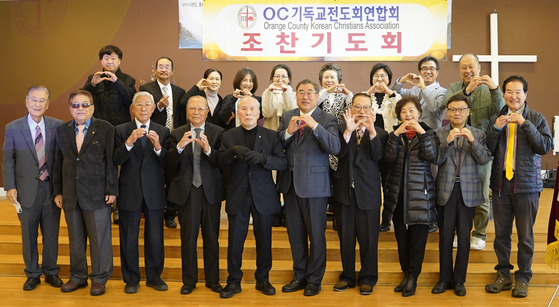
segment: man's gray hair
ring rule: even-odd
[[[146,91],[140,91],[135,94],[132,101],[132,104],[134,104],[137,98],[138,97],[145,96],[149,96],[151,101],[151,103],[155,104],[153,96],[148,92]]]
[[[246,99],[247,100],[251,100],[255,102],[256,102],[257,105],[260,110],[260,102],[256,99],[255,98],[250,96],[246,96],[246,97],[241,98],[239,101],[238,105],[240,106],[241,102]]]
[[[36,84],[36,85],[31,86],[27,91],[26,99],[28,97],[31,91],[40,90],[44,91],[47,95],[47,100],[50,100],[50,93],[46,86],[40,84]]]

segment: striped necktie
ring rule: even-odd
[[[201,172],[200,165],[201,147],[198,143],[194,141],[193,144],[194,144],[193,175],[193,185],[197,188],[201,186],[202,184]],[[201,134],[202,130],[201,128],[195,128],[196,136],[197,139],[201,139],[200,134]]]
[[[169,129],[171,130],[172,129],[171,124],[172,117],[171,112],[171,105],[169,104],[170,105],[166,107],[166,119],[165,126]],[[166,86],[162,88],[164,96],[168,96],[167,88]]]
[[[42,135],[41,130],[39,125],[36,126],[35,143],[35,147],[37,155],[39,166],[39,179],[40,181],[44,181],[48,176],[45,153],[43,136]]]

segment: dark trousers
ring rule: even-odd
[[[351,191],[351,204],[340,204],[339,202],[335,208],[335,215],[337,219],[338,227],[338,235],[340,243],[340,251],[343,271],[340,275],[339,280],[348,282],[350,286],[361,285],[366,285],[375,286],[378,280],[378,245],[380,212],[380,208],[376,208],[371,210],[360,210],[356,202],[353,188]],[[356,282],[355,268],[356,256],[356,238],[359,243],[361,268]]]
[[[113,257],[112,246],[111,213],[112,210],[110,204],[103,208],[92,211],[84,210],[78,207],[68,210],[64,210],[68,231],[70,251],[70,281],[81,284],[87,281],[88,275],[88,268],[86,255],[87,239],[89,238],[91,262],[92,271],[89,275],[92,284],[97,283],[105,284],[110,277],[113,271]]]
[[[182,274],[183,284],[193,286],[198,282],[198,270],[197,241],[199,232],[201,227],[203,242],[203,251],[205,280],[208,282],[219,282],[219,241],[220,213],[221,203],[211,204],[207,201],[202,185],[198,188],[192,186],[190,192],[189,198],[186,203],[179,208],[178,215],[178,219],[180,224],[181,244]]]
[[[32,206],[29,208],[22,207],[22,213],[17,215],[20,221],[22,238],[22,252],[25,265],[25,273],[27,277],[32,277],[39,278],[43,273],[46,275],[57,275],[61,269],[57,266],[58,248],[58,241],[60,218],[61,210],[54,204],[52,194],[52,188],[50,182],[39,182],[37,188],[37,192]],[[43,240],[42,263],[42,268],[39,264],[37,243],[39,227],[40,228]]]
[[[383,195],[384,195],[383,199],[386,199],[386,195],[385,191],[386,183],[389,171],[390,171],[390,164],[386,162],[382,162],[384,163],[379,163],[379,170],[381,175],[382,191]],[[393,213],[390,209],[388,209],[383,203],[382,216],[381,225],[387,228],[390,224],[391,217]]]
[[[452,281],[459,284],[465,283],[470,249],[470,232],[472,228],[475,211],[475,207],[467,207],[463,200],[460,184],[458,181],[454,186],[453,190],[447,203],[443,206],[437,206],[437,217],[439,229],[439,247],[440,275],[439,280],[443,282],[448,282]],[[458,244],[455,263],[453,268],[453,241],[455,229],[457,236]]]
[[[119,227],[120,243],[120,254],[123,279],[125,283],[139,283],[141,280],[139,265],[139,245],[138,243],[140,224],[142,213],[144,213],[145,224],[144,231],[144,245],[145,269],[147,280],[154,283],[161,281],[161,275],[164,265],[164,247],[163,224],[163,209],[154,210],[150,210],[142,200],[142,206],[137,211],[130,211],[119,209],[120,217]]]
[[[269,281],[269,272],[272,266],[272,253],[271,249],[272,233],[272,225],[274,214],[261,215],[255,207],[252,194],[247,193],[243,204],[236,215],[228,215],[229,226],[228,231],[228,252],[227,256],[228,264],[228,274],[227,283],[240,284],[243,276],[242,268],[242,254],[249,227],[249,220],[251,213],[253,218],[253,228],[256,244],[256,254],[257,252],[256,262],[257,268],[255,272],[255,280],[260,283]]]
[[[326,224],[326,212],[328,197],[304,198],[297,197],[292,184],[288,191],[284,196],[287,224],[287,230],[292,253],[294,274],[293,279],[302,282],[321,284],[326,265],[326,240],[325,236]]]
[[[515,267],[510,263],[512,226],[515,220],[518,238],[518,269],[515,273],[515,280],[519,281],[528,282],[531,280],[532,274],[531,268],[534,251],[534,238],[533,229],[538,209],[540,193],[514,193],[514,188],[515,176],[510,182],[503,175],[501,191],[493,191],[493,208],[495,228],[495,235],[494,248],[498,261],[495,269],[509,278],[511,277],[511,270]]]
[[[418,224],[412,225],[406,225],[404,222],[403,202],[400,200],[395,209],[393,215],[394,229],[397,242],[400,266],[403,272],[407,272],[416,278],[421,274],[422,264],[424,258],[425,250],[428,234],[429,225],[422,225]]]

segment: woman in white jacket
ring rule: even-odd
[[[277,64],[272,70],[270,78],[271,83],[267,89],[262,93],[262,112],[265,119],[263,127],[273,130],[277,130],[283,112],[293,109],[297,107],[296,94],[290,85],[291,77],[291,71],[287,65],[283,64]]]
[[[371,86],[365,93],[371,97],[374,103],[373,104],[377,117],[374,125],[384,129],[389,133],[393,131],[393,126],[398,124],[398,120],[394,110],[396,103],[403,97],[395,91],[392,91],[389,86],[391,84],[392,72],[388,65],[382,63],[378,63],[372,67],[370,74],[370,82]]]

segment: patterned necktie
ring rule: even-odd
[[[506,169],[506,178],[510,181],[513,177],[513,165],[514,161],[515,139],[515,132],[516,128],[514,123],[510,123],[512,124],[509,124],[509,131],[507,147]]]
[[[39,177],[40,181],[44,181],[47,178],[48,174],[45,155],[44,142],[40,127],[38,124],[36,127],[35,143],[35,147],[39,164]]]
[[[166,120],[165,125],[168,129],[172,129],[171,124],[172,117],[171,112],[171,105],[169,104],[170,105],[166,107]],[[167,88],[166,86],[162,88],[164,96],[168,96]]]
[[[147,140],[147,135],[146,137],[147,132],[147,128],[146,130],[146,135],[145,133],[141,138],[142,148],[145,149],[146,142]],[[145,129],[147,126],[145,125],[141,125],[140,127]]]
[[[76,140],[77,150],[79,154],[84,141],[84,133],[85,125],[78,125],[77,128],[78,128],[78,132],[76,136]]]
[[[194,145],[194,150],[193,171],[193,185],[197,188],[201,186],[202,184],[201,172],[200,165],[201,147],[198,143],[194,141],[193,143]],[[196,136],[196,138],[200,140],[200,136],[202,129],[200,128],[195,128]]]
[[[298,133],[298,141],[300,140],[304,127],[300,127],[302,128],[299,128]],[[300,123],[300,125],[305,125],[305,121],[301,120]]]
[[[363,132],[359,127],[357,130],[357,144],[360,145],[361,143],[361,141],[363,136]]]

